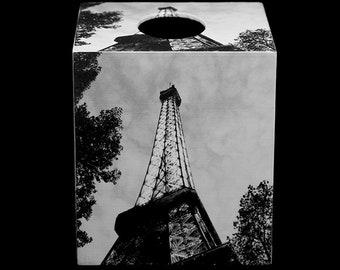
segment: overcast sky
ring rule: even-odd
[[[202,3],[175,3],[171,2],[127,3],[119,3],[105,3],[86,9],[95,12],[118,11],[123,11],[123,20],[118,24],[122,26],[116,29],[98,29],[94,35],[85,41],[92,43],[89,45],[75,46],[73,51],[96,51],[117,43],[113,40],[119,36],[132,35],[138,32],[138,24],[144,17],[158,12],[158,7],[171,6],[175,7],[180,12],[189,13],[200,18],[205,22],[206,29],[201,33],[223,44],[233,43],[240,33],[249,30],[254,30],[259,28],[270,29],[267,20],[262,3],[220,3],[216,2]]]
[[[118,214],[133,207],[144,179],[151,152],[160,109],[159,92],[168,88],[170,82],[174,83],[182,98],[180,110],[191,169],[197,192],[213,223],[221,240],[225,243],[226,236],[233,234],[233,221],[235,221],[241,197],[247,190],[248,185],[257,186],[264,178],[272,183],[273,177],[273,140],[276,54],[259,52],[180,53],[120,53],[104,52],[98,59],[102,69],[96,80],[86,92],[80,103],[86,102],[89,110],[93,115],[98,115],[101,110],[119,106],[123,108],[123,121],[122,144],[124,148],[115,165],[121,170],[122,176],[116,185],[102,183],[97,185],[96,204],[93,208],[93,214],[88,222],[84,221],[82,227],[93,238],[93,242],[78,250],[79,264],[100,264],[118,236],[113,227]]]

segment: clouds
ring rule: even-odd
[[[123,134],[122,143],[124,150],[115,165],[122,171],[122,175],[116,186],[102,183],[96,196],[97,203],[90,221],[84,223],[84,228],[94,239],[92,243],[79,250],[79,263],[96,264],[100,263],[117,237],[113,229],[115,218],[121,212],[133,207],[143,182],[150,157],[160,109],[159,92],[168,88],[170,82],[174,83],[182,99],[180,110],[191,169],[197,192],[213,223],[222,241],[233,232],[232,222],[235,220],[241,196],[246,192],[248,185],[257,185],[263,178],[272,181],[275,68],[275,53],[158,53],[103,53],[99,58],[99,64],[102,69],[96,80],[86,92],[81,102],[87,102],[90,111],[96,115],[102,110],[118,106],[123,107]]]

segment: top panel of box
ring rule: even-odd
[[[276,51],[273,39],[262,3],[240,3],[235,2],[227,3],[220,2],[216,3],[190,2],[186,3],[138,2],[121,3],[97,2],[81,3],[79,12],[73,50],[75,52],[101,52],[162,51],[177,51],[182,52],[205,51],[259,51],[272,52]]]

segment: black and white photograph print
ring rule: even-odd
[[[74,80],[75,176],[77,244],[77,261],[79,265],[156,266],[229,265],[272,265],[273,178],[276,71],[276,52],[262,4],[255,3],[104,3],[83,3],[80,11],[73,55]],[[204,22],[204,30],[196,36],[173,38],[160,38],[138,32],[141,22],[153,22],[153,12],[163,17],[165,12]],[[254,33],[265,38],[253,44],[251,37]],[[125,37],[131,35],[148,36],[144,38]]]
[[[261,3],[248,3],[236,2],[230,3],[226,2],[222,3],[168,3],[109,3],[91,2],[82,4],[80,8],[74,46],[74,52],[115,51],[276,51],[269,25],[267,21],[264,8]],[[184,37],[175,35],[167,37],[151,36],[149,32],[144,33],[143,23],[154,20],[158,33],[167,31],[167,25],[159,25],[162,18],[170,18],[171,26],[177,22],[171,19],[184,17],[194,29],[191,36]],[[187,24],[182,20],[175,26],[177,31],[183,31]],[[192,25],[193,21],[198,25]]]

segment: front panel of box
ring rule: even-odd
[[[77,220],[77,259],[79,265],[142,265],[198,264],[246,264],[259,265],[272,263],[272,216],[276,65],[276,50],[262,3],[84,3],[80,8],[73,50],[75,141],[75,184]],[[114,228],[117,216],[126,211],[133,213],[150,212],[131,218],[131,222],[143,224],[143,233],[132,229],[134,224],[126,224],[126,228],[119,227],[125,235],[118,235]],[[164,202],[182,206],[180,210],[165,207],[161,215],[153,216],[152,211]],[[178,201],[181,190],[194,192],[199,199]],[[134,245],[141,240],[152,245]]]

